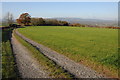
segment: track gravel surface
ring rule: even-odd
[[[41,52],[45,55],[50,59],[52,60],[59,65],[72,74],[76,76],[74,77],[81,78],[104,78],[106,77],[98,73],[94,70],[92,70],[92,69],[85,66],[81,64],[77,63],[63,55],[58,53],[58,52],[55,51],[50,49],[50,48],[47,47],[43,45],[39,44],[32,40],[27,38],[21,34],[16,30],[15,29],[15,33],[29,43],[35,47]]]
[[[17,65],[20,75],[21,78],[51,78],[48,76],[49,74],[50,73],[45,71],[43,66],[38,63],[34,57],[32,57],[31,53],[25,46],[21,45],[21,43],[17,40],[13,34],[12,33],[12,37],[11,42],[13,47],[13,51],[15,56]]]

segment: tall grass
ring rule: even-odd
[[[15,63],[14,57],[12,51],[10,40],[11,29],[5,29],[7,30],[3,30],[2,35],[2,76],[3,80],[5,78],[17,78],[18,77],[17,73],[17,69]]]

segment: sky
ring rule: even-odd
[[[3,18],[5,16],[7,12],[9,12],[13,14],[15,19],[19,17],[20,15],[21,14],[26,12],[30,14],[32,18],[33,17],[38,17],[49,18],[62,17],[79,18],[92,19],[96,19],[113,20],[117,20],[118,16],[118,3],[116,2],[3,2],[2,5],[2,14]]]

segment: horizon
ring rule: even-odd
[[[89,18],[84,18],[72,17],[30,17],[33,18],[37,18],[50,19],[62,18],[69,19],[67,18],[74,19],[79,19],[92,20],[97,20],[110,21],[118,21],[118,19],[101,19]],[[0,21],[4,21],[4,19],[0,19]],[[18,19],[19,18],[14,18],[14,20]]]
[[[55,17],[62,18],[76,18],[87,19],[91,19],[108,20],[117,20],[118,18],[118,6],[117,2],[76,2],[78,3],[74,2],[3,2],[2,5],[3,8],[2,12],[3,16],[1,17],[0,17],[1,19],[4,18],[5,14],[8,12],[12,13],[13,14],[15,19],[17,19],[20,15],[21,14],[26,12],[30,14],[32,18],[33,17],[52,18],[57,18]]]
[[[113,21],[117,21],[117,19],[101,19],[89,18],[84,18],[72,17],[44,17],[44,19],[47,18],[45,19],[50,18],[54,18],[52,19],[57,18],[70,18],[81,19],[85,19],[88,20],[86,19],[97,20],[102,20]],[[41,18],[39,17],[34,17],[37,18]],[[43,18],[43,17],[42,16],[42,18]]]

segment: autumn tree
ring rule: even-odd
[[[28,13],[24,13],[20,15],[19,19],[17,19],[17,23],[21,25],[26,25],[24,26],[30,25],[31,21],[31,17]]]

